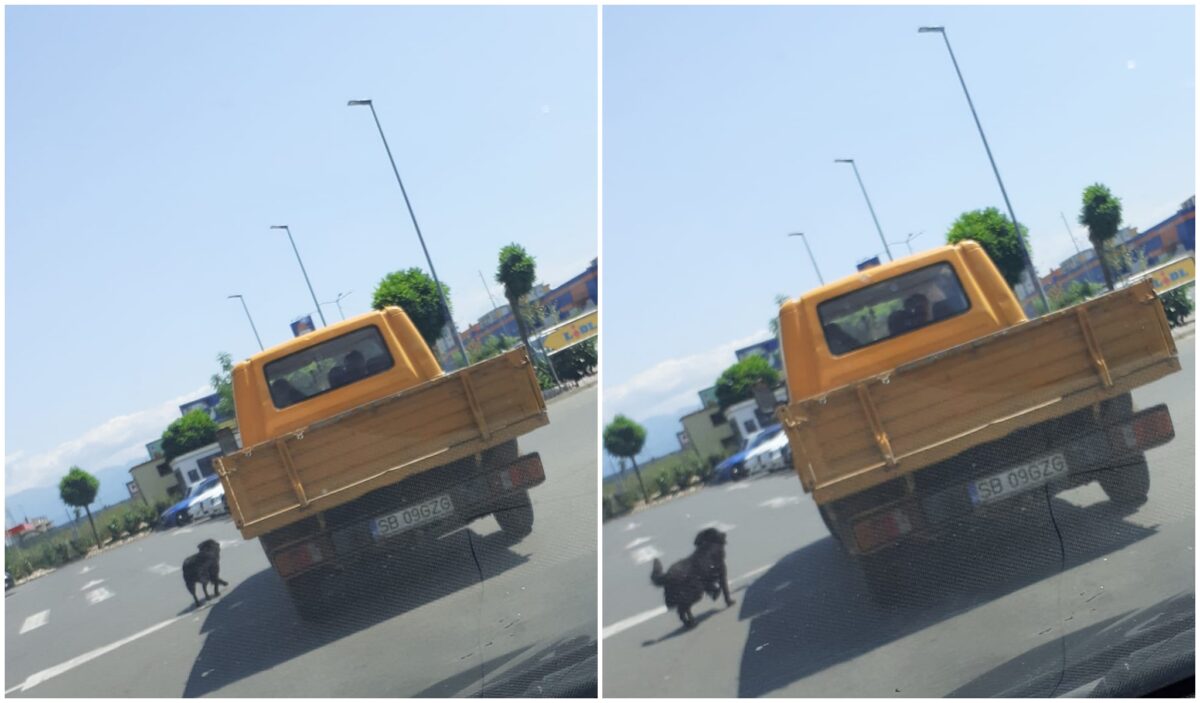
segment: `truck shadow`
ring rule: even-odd
[[[746,589],[738,619],[752,621],[741,658],[738,697],[756,697],[769,694],[805,678],[1062,572],[1149,537],[1158,530],[1123,521],[1125,514],[1106,501],[1083,508],[1054,497],[1050,508],[1023,522],[1018,529],[998,533],[985,542],[972,543],[973,551],[931,549],[911,573],[897,578],[894,600],[878,605],[872,602],[855,564],[832,538],[826,537],[784,557]],[[895,695],[891,689],[873,695]]]
[[[415,698],[435,697],[446,698],[467,695],[484,698],[491,697],[518,698],[541,697],[564,698],[595,698],[598,677],[597,658],[597,641],[593,635],[580,635],[572,637],[564,637],[527,655],[534,645],[528,645],[499,656],[411,695]],[[499,669],[518,659],[522,659],[504,672],[496,674]]]
[[[267,670],[367,628],[481,583],[481,573],[484,580],[524,564],[530,558],[512,550],[513,539],[499,532],[480,537],[468,528],[441,539],[434,549],[404,564],[403,573],[395,573],[395,568],[346,573],[352,595],[333,605],[327,617],[316,623],[302,621],[291,604],[283,582],[270,567],[229,588],[202,612],[206,614],[201,633],[207,637],[192,667],[181,696],[188,697],[208,695],[238,681]],[[312,692],[323,696],[332,692]]]

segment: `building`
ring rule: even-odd
[[[195,410],[201,410],[208,414],[211,419],[218,424],[235,418],[229,413],[218,413],[218,406],[220,402],[220,396],[216,393],[211,394],[184,404],[179,406],[182,417]],[[161,451],[161,444],[159,448]]]
[[[584,271],[556,287],[552,288],[544,284],[535,287],[528,297],[530,303],[550,308],[551,314],[529,331],[532,333],[578,316],[598,307],[598,261],[594,258]],[[462,333],[463,342],[469,350],[478,349],[488,337],[499,335],[519,337],[519,331],[510,307],[505,305],[486,314]]]
[[[194,485],[204,478],[215,473],[214,459],[224,454],[219,442],[217,442],[197,449],[177,457],[170,462],[170,467],[178,482],[182,495],[186,495]],[[240,433],[234,432],[236,446],[241,447]]]
[[[172,505],[183,498],[183,489],[177,477],[169,463],[160,456],[133,467],[129,470],[132,478],[136,483],[140,494],[151,506],[163,500]]]
[[[718,407],[710,406],[695,411],[682,417],[681,421],[690,444],[702,459],[706,460],[711,456],[725,457],[737,451],[740,446],[740,438],[734,433],[731,425]]]
[[[1141,233],[1133,226],[1122,229],[1113,242],[1125,248],[1135,260],[1135,266],[1116,272],[1121,277],[1150,268],[1195,251],[1195,205],[1193,196],[1184,202],[1176,213]],[[1104,282],[1103,273],[1094,249],[1088,248],[1068,258],[1041,279],[1042,285],[1047,295],[1051,296],[1066,291],[1071,284],[1084,281],[1103,286]],[[1033,294],[1030,287],[1018,291],[1023,305],[1028,313],[1032,311]]]
[[[766,358],[771,367],[783,374],[784,370],[780,345],[778,337],[773,337],[767,340],[736,350],[735,355],[739,362],[751,356],[756,355]]]

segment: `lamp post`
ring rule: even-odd
[[[915,234],[911,233],[907,235],[904,241],[900,242],[892,242],[892,244],[900,245],[901,243],[907,247],[910,254],[910,256],[913,252],[911,245],[911,241],[920,236],[924,233],[923,231]]]
[[[346,293],[338,293],[335,300],[326,302],[321,304],[334,304],[338,308],[339,314],[343,321],[345,318],[344,313],[339,302],[353,292],[348,290]]]
[[[470,363],[468,354],[454,322],[450,308],[446,299],[409,199],[375,110],[372,100],[348,100],[348,106],[365,106],[369,107],[375,122],[414,227],[426,259],[440,299],[451,328],[452,335],[462,355],[464,364]]]
[[[1064,213],[1060,212],[1060,216],[1064,223],[1066,229],[1075,249],[1076,249],[1077,254],[1082,253],[1074,237]]]
[[[805,246],[811,261],[813,265],[821,285],[825,284],[816,261],[807,242],[807,239],[804,233],[797,232],[788,234],[789,237],[797,236],[801,238]]]
[[[272,225],[270,229],[283,229],[287,234],[298,261],[318,314],[321,320],[323,326],[327,326],[326,322],[312,287],[305,268],[296,246],[288,225]]]
[[[260,351],[263,351],[264,349],[261,339],[254,324],[243,296],[240,294],[226,296],[230,299],[235,298],[239,299],[244,309],[253,331],[257,341],[258,341],[260,347]]]
[[[869,210],[886,253],[890,261],[894,260],[891,253],[870,201],[859,173],[854,159],[835,159],[835,163],[847,163],[851,165],[868,206]]]
[[[942,35],[947,49],[967,100],[970,110],[984,146],[988,159],[998,183],[1011,220],[1016,238],[1033,285],[1046,310],[1050,310],[1049,302],[1044,291],[1023,238],[1020,233],[1020,228],[988,143],[972,101],[964,79],[953,52],[944,27],[940,26],[923,26],[918,29],[918,33],[936,33]]]

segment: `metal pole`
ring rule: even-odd
[[[238,294],[228,296],[228,298],[238,298],[242,304],[258,343],[261,351],[265,350],[263,344],[251,317],[243,296]]]
[[[1082,253],[1074,237],[1064,213],[1060,212],[1060,216],[1064,223],[1066,229],[1075,249],[1076,249],[1077,253]]]
[[[426,259],[440,299],[451,328],[452,335],[463,357],[464,366],[470,363],[466,349],[460,337],[452,316],[450,308],[446,299],[409,199],[380,123],[371,100],[356,100],[348,102],[349,106],[367,105],[370,109],[376,124],[399,186]]]
[[[275,229],[283,229],[287,234],[292,247],[296,255],[311,296],[323,326],[328,326],[322,312],[318,301],[298,251],[288,225],[277,225],[270,228]]]
[[[825,284],[816,261],[807,242],[807,239],[804,233],[795,233],[788,236],[799,236],[803,241],[811,261],[816,272],[821,285]]]
[[[918,32],[938,32],[942,35],[957,75],[959,79],[993,171],[998,183],[1009,214],[1024,261],[1034,287],[1046,310],[1050,311],[1050,305],[1028,251],[1023,238],[1020,233],[1020,228],[988,143],[972,101],[963,76],[957,62],[944,27],[921,27]]]
[[[890,261],[894,260],[889,248],[866,190],[857,168],[855,161],[852,159],[838,159],[834,162],[849,163],[852,167],[856,177],[868,206],[869,210],[886,253]]]
[[[498,309],[496,302],[486,282],[486,279],[483,274],[481,270],[476,270],[478,272],[486,292],[493,307],[494,311]]]

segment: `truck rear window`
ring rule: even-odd
[[[351,332],[268,363],[263,368],[274,406],[279,410],[324,393],[393,368],[394,362],[378,328],[372,325]]]
[[[845,295],[820,303],[817,310],[828,347],[834,355],[840,355],[929,325],[960,314],[969,309],[970,303],[952,266],[947,263],[939,263],[882,281]]]

